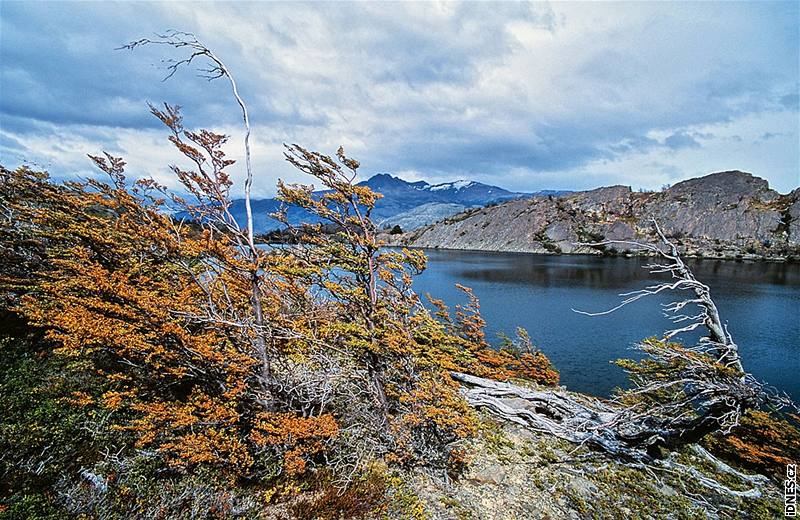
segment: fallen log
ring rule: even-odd
[[[532,431],[548,434],[575,444],[601,450],[624,463],[635,467],[679,473],[691,478],[699,484],[719,494],[742,498],[757,498],[763,495],[763,487],[769,485],[769,479],[761,475],[748,475],[729,466],[698,445],[692,445],[691,450],[693,454],[711,463],[719,473],[730,475],[751,486],[748,490],[741,491],[732,489],[692,466],[676,462],[674,453],[662,459],[654,457],[642,445],[632,441],[642,436],[624,432],[620,427],[624,422],[620,420],[621,410],[598,399],[568,392],[562,389],[550,389],[540,390],[452,371],[451,376],[463,385],[462,393],[471,406],[485,411],[498,419],[514,423]]]
[[[646,452],[630,445],[628,441],[620,436],[614,427],[618,422],[618,411],[599,400],[584,396],[578,396],[559,389],[537,390],[509,383],[496,381],[453,371],[450,376],[464,385],[462,392],[468,403],[475,408],[483,409],[498,418],[518,424],[534,431],[546,433],[579,445],[590,445],[622,458],[640,461],[652,458]]]

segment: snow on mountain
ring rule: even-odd
[[[452,189],[457,191],[463,188],[470,187],[477,184],[479,184],[472,181],[460,180],[454,182],[432,185],[428,189],[431,191],[440,191],[445,190]],[[492,189],[487,192],[491,193]]]

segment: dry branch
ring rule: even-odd
[[[708,286],[697,280],[680,256],[676,247],[653,221],[654,228],[664,247],[648,244],[635,244],[665,260],[645,266],[653,273],[668,273],[671,279],[640,290],[622,294],[623,300],[617,307],[601,312],[576,312],[592,316],[607,314],[645,297],[669,291],[687,291],[691,296],[664,305],[665,314],[678,326],[665,332],[661,340],[653,338],[641,342],[637,348],[648,355],[643,362],[624,360],[619,363],[630,373],[633,387],[607,403],[558,390],[535,390],[458,373],[451,375],[465,386],[464,395],[471,405],[485,409],[497,417],[579,444],[589,445],[621,458],[641,461],[663,456],[662,448],[671,449],[698,441],[707,434],[719,431],[726,433],[739,423],[740,417],[746,410],[767,404],[778,408],[785,407],[796,408],[787,397],[758,382],[743,370],[737,346],[721,318]],[[695,346],[686,347],[669,341],[678,335],[704,327],[708,333]],[[685,310],[693,306],[699,310],[687,314]]]

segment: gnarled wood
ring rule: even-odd
[[[588,444],[614,455],[627,459],[640,460],[649,459],[647,453],[630,444],[621,433],[614,428],[618,421],[618,411],[601,401],[587,397],[574,395],[560,389],[536,390],[509,383],[501,382],[461,373],[454,372],[450,375],[456,380],[464,384],[463,394],[471,406],[482,409],[499,418],[516,423],[532,430],[547,433],[577,444]]]
[[[589,446],[603,451],[633,466],[677,473],[690,477],[700,485],[722,495],[740,498],[760,498],[763,494],[762,489],[770,480],[762,475],[748,475],[733,468],[718,459],[698,445],[691,446],[696,455],[709,462],[720,472],[737,478],[752,487],[743,491],[732,489],[694,467],[677,462],[673,454],[664,459],[656,459],[635,441],[647,431],[647,425],[642,426],[643,432],[626,431],[625,422],[618,420],[621,410],[600,400],[574,394],[561,389],[538,390],[452,371],[451,376],[464,385],[463,394],[471,406],[485,411],[499,419],[515,423],[533,431],[549,434],[576,444]]]
[[[664,312],[678,327],[665,333],[662,340],[645,340],[639,346],[650,358],[649,365],[637,365],[630,361],[625,367],[632,375],[633,388],[609,403],[559,390],[535,390],[460,373],[452,373],[453,377],[465,385],[464,394],[471,406],[482,408],[503,419],[577,443],[595,446],[615,456],[636,460],[651,459],[665,447],[670,449],[697,442],[706,435],[718,431],[731,431],[746,410],[766,401],[782,406],[789,404],[784,395],[779,399],[769,396],[764,386],[743,370],[737,346],[721,319],[708,287],[697,279],[679,256],[677,248],[653,221],[654,229],[666,249],[650,244],[635,244],[660,256],[667,261],[646,266],[653,273],[668,273],[672,280],[621,295],[625,300],[610,310],[596,313],[578,312],[589,315],[607,314],[647,296],[674,290],[688,291],[692,297],[665,305]],[[694,348],[668,342],[674,336],[703,327],[708,333]],[[693,305],[700,311],[693,315],[683,315],[684,309]]]

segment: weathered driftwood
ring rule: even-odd
[[[757,498],[763,495],[762,487],[769,484],[769,479],[761,475],[749,475],[732,468],[698,445],[691,446],[694,454],[712,464],[719,472],[734,476],[752,488],[744,491],[732,489],[691,466],[677,462],[674,453],[663,459],[654,458],[638,444],[632,440],[638,436],[625,432],[619,419],[620,410],[605,402],[585,396],[570,393],[562,389],[539,390],[452,371],[451,376],[463,385],[463,394],[471,406],[485,411],[497,418],[518,424],[527,429],[555,436],[578,445],[583,445],[601,450],[635,467],[661,470],[686,475],[702,486],[724,495],[741,498]]]
[[[649,457],[645,452],[631,447],[612,426],[617,420],[617,411],[600,401],[587,397],[574,395],[560,389],[536,390],[509,383],[492,380],[453,371],[450,376],[464,385],[463,394],[471,406],[482,409],[499,418],[516,423],[532,430],[547,433],[577,444],[587,444],[603,450],[611,454],[629,459],[642,460]]]

